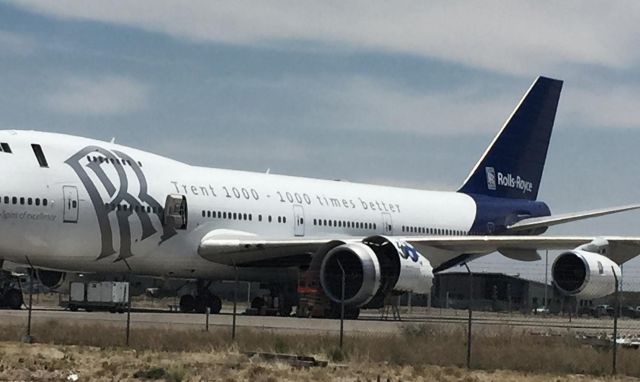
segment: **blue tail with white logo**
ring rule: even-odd
[[[533,84],[482,157],[473,169],[459,191],[463,193],[510,199],[536,200],[543,171],[563,81],[544,77],[539,77]]]

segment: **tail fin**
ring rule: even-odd
[[[537,197],[562,85],[562,81],[543,77],[538,77],[486,151],[468,176],[459,192],[515,199],[535,200]]]

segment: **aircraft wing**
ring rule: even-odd
[[[573,249],[581,245],[597,241],[599,245],[608,245],[606,256],[621,264],[640,254],[640,237],[616,237],[570,236],[389,236],[390,240],[404,241],[413,245],[430,260],[435,268],[462,255],[476,257],[497,251],[507,257],[524,261],[539,260],[538,250],[552,250]],[[225,265],[257,266],[264,265],[277,266],[278,262],[285,264],[296,259],[302,262],[324,246],[336,241],[343,242],[361,242],[366,237],[304,238],[272,239],[235,231],[215,230],[204,236],[198,248],[198,254],[208,260]]]
[[[611,214],[640,208],[640,204],[633,204],[624,206],[586,211],[554,215],[542,217],[528,218],[521,220],[507,227],[508,232],[520,231],[538,228],[542,228],[574,221]]]

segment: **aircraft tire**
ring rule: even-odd
[[[202,296],[199,296],[195,298],[195,300],[194,309],[196,313],[206,313],[207,302],[206,298]]]
[[[279,315],[283,317],[287,317],[291,316],[292,310],[292,305],[288,302],[283,302],[279,307]]]
[[[264,298],[260,297],[256,297],[252,300],[251,304],[251,308],[256,309],[259,311],[266,305]]]
[[[22,292],[17,289],[9,289],[6,293],[4,297],[4,301],[7,307],[11,309],[17,310],[21,309],[24,302]]]
[[[221,300],[218,296],[214,295],[211,295],[208,302],[208,306],[210,309],[210,313],[212,314],[216,314],[220,313],[222,305],[222,301]]]
[[[357,320],[359,316],[360,312],[360,308],[355,307],[351,307],[347,309],[345,309],[345,319],[352,320]]]
[[[195,307],[195,301],[196,303],[194,296],[190,295],[183,295],[180,299],[179,306],[180,312],[187,313],[193,312],[193,311]]]
[[[360,308],[351,306],[345,306],[344,315],[344,319],[349,320],[356,320],[359,316],[360,312]],[[331,303],[331,307],[328,318],[336,319],[340,319],[341,313],[341,308],[340,304],[335,303]]]

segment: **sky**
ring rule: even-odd
[[[543,75],[565,80],[539,197],[558,213],[640,202],[640,177],[638,173],[640,133],[640,3],[633,1],[525,1],[441,2],[419,1],[193,1],[143,0],[139,1],[11,0],[0,2],[0,128],[60,132],[117,142],[197,165],[333,179],[436,190],[456,190],[535,78]],[[547,234],[640,236],[640,210],[553,228]],[[517,263],[493,254],[473,265],[477,269],[520,273],[536,279],[544,278],[544,263]],[[640,283],[640,261],[633,260],[624,269],[629,283]]]

